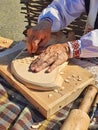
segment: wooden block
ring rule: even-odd
[[[0,46],[5,48],[9,48],[10,46],[13,42],[13,40],[6,38],[0,36]]]
[[[16,58],[12,61],[11,66],[11,72],[15,77],[16,78],[21,82],[27,87],[31,89],[40,90],[52,90],[56,88],[61,87],[64,79],[62,77],[60,74],[60,70],[64,68],[65,68],[65,66],[69,63],[67,62],[66,62],[63,64],[59,66],[50,73],[45,73],[45,72],[47,68],[37,73],[32,73],[34,72],[29,71],[29,67],[32,61],[36,58],[38,57],[35,56],[33,57],[29,55],[27,51],[25,50],[23,51],[21,51],[23,52],[19,54],[21,55],[16,56]]]
[[[15,88],[30,102],[35,106],[37,110],[43,114],[46,118],[50,117],[51,115],[58,111],[65,106],[76,99],[84,89],[85,88],[90,84],[94,84],[94,79],[92,74],[86,70],[78,66],[74,65],[69,65],[64,68],[62,72],[62,77],[63,77],[65,81],[63,83],[61,88],[50,91],[37,91],[31,90],[21,83],[16,80],[12,75],[7,65],[0,65],[0,74]]]

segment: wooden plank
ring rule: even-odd
[[[31,89],[42,90],[42,91],[45,90],[52,90],[61,86],[62,86],[63,80],[62,75],[61,77],[60,72],[68,63],[69,62],[65,62],[61,65],[60,65],[50,73],[45,73],[45,71],[47,68],[43,70],[38,73],[33,73],[30,71],[28,71],[28,69],[32,61],[36,58],[37,58],[37,56],[31,57],[28,53],[27,51],[23,50],[21,54],[20,52],[20,55],[16,56],[11,63],[11,73],[21,82],[27,87]]]
[[[0,72],[1,76],[2,76],[15,88],[22,94],[23,94],[26,99],[32,104],[36,107],[36,109],[42,113],[46,118],[50,117],[51,115],[58,111],[66,105],[75,100],[80,94],[84,89],[85,88],[90,84],[94,84],[94,79],[92,74],[86,70],[78,66],[74,65],[69,65],[65,67],[63,71],[65,73],[61,76],[63,76],[63,78],[69,79],[70,82],[66,82],[68,81],[66,79],[65,82],[64,82],[62,87],[57,90],[47,91],[39,91],[31,90],[15,79],[10,72],[10,70],[8,66],[6,65],[0,65]],[[79,76],[82,79],[80,80],[79,81]],[[50,93],[52,95],[49,97]]]
[[[10,46],[13,42],[13,40],[6,38],[0,36],[0,46],[5,48],[9,48]]]

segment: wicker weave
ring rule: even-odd
[[[22,5],[23,3],[22,11],[21,13],[25,14],[26,21],[24,21],[28,23],[27,24],[26,28],[30,27],[31,26],[36,24],[37,22],[38,17],[39,15],[46,6],[47,8],[47,4],[48,5],[53,1],[51,0],[21,0]],[[65,28],[67,29],[61,30],[65,33],[66,33],[70,31],[74,30],[76,37],[79,38],[82,36],[86,22],[87,17],[86,14],[82,14],[79,18],[74,21],[67,27]]]

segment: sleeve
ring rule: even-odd
[[[81,37],[80,41],[81,39],[81,52],[80,57],[85,57],[83,58],[92,57],[98,57],[98,29],[94,30]]]
[[[77,58],[85,58],[98,57],[98,29],[97,29],[95,30],[94,30],[84,35],[79,39],[81,40],[77,40],[68,42],[69,47],[70,51],[70,58],[76,57]]]
[[[75,19],[80,16],[82,12],[85,12],[85,5],[84,0],[54,0],[51,4],[46,7],[48,8],[45,8],[39,16],[38,18],[38,22],[43,19],[47,19],[52,21],[52,30],[50,31],[55,32],[63,29],[68,25]]]

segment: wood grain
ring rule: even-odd
[[[54,114],[54,113],[58,111],[62,108],[67,105],[71,102],[75,100],[86,87],[90,84],[94,84],[94,79],[92,74],[86,70],[78,66],[74,65],[68,65],[63,71],[64,73],[63,78],[69,78],[70,82],[66,82],[66,79],[65,81],[62,86],[62,87],[55,91],[54,90],[50,91],[38,91],[32,90],[28,88],[17,80],[13,76],[10,72],[10,65],[0,65],[0,75],[1,75],[15,88],[32,104],[35,106],[38,111],[39,111],[47,118]],[[79,82],[78,76],[80,76],[82,80],[80,81]],[[49,94],[53,95],[49,97]]]

